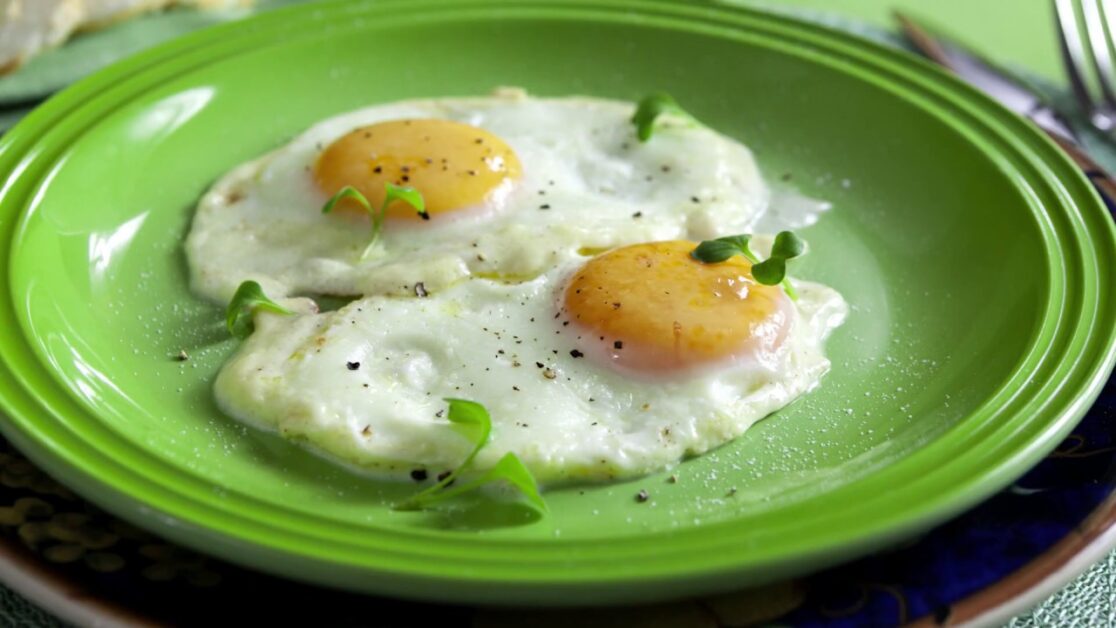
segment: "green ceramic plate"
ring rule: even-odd
[[[43,467],[98,504],[178,541],[253,566],[322,584],[414,597],[475,602],[583,604],[655,599],[728,589],[816,569],[921,531],[1006,485],[1052,448],[1086,409],[1112,366],[1114,233],[1110,219],[1086,182],[1043,136],[991,102],[914,58],[792,19],[732,8],[641,0],[577,1],[413,0],[321,3],[284,10],[190,36],[112,67],[52,98],[0,141],[0,241],[10,262],[0,305],[0,396],[9,414],[2,430]],[[270,435],[241,427],[214,408],[209,382],[235,345],[220,329],[220,312],[188,293],[181,245],[198,195],[226,169],[279,145],[315,120],[362,105],[401,98],[484,93],[499,84],[522,85],[541,95],[583,94],[632,100],[655,88],[671,91],[701,119],[751,145],[772,181],[788,176],[801,191],[834,201],[835,209],[805,233],[814,249],[796,273],[841,289],[854,311],[828,345],[835,365],[820,389],[760,424],[738,441],[678,467],[676,485],[662,474],[631,482],[550,491],[551,514],[541,519],[514,505],[477,508],[460,515],[391,512],[388,505],[415,488],[358,478]],[[182,348],[194,357],[184,364],[171,359]],[[642,488],[652,495],[646,504],[632,498]]]

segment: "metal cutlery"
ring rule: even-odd
[[[929,29],[905,15],[897,14],[903,32],[913,45],[931,60],[951,71],[968,83],[984,92],[1008,109],[1031,120],[1065,151],[1091,181],[1112,214],[1116,217],[1116,180],[1086,153],[1071,126],[1031,88],[959,43]],[[1109,115],[1104,95],[1092,112],[1102,116]],[[1116,105],[1111,110],[1111,121],[1116,125]],[[1081,0],[1086,3],[1095,2],[1111,4],[1110,0]],[[1071,0],[1055,0],[1059,5]]]

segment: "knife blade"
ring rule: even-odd
[[[951,71],[964,81],[982,91],[1010,110],[1031,120],[1063,149],[1091,181],[1112,214],[1116,217],[1116,180],[1085,152],[1077,135],[1061,115],[1029,87],[1008,73],[998,68],[961,44],[931,31],[904,14],[896,13],[896,17],[906,37],[913,46],[934,62]]]

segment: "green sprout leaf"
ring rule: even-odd
[[[377,209],[372,206],[365,196],[352,186],[345,186],[329,199],[322,208],[322,213],[330,213],[339,202],[346,199],[351,199],[360,205],[369,215],[371,219],[371,235],[369,243],[364,250],[361,256],[361,260],[367,259],[377,247],[387,209],[394,201],[402,201],[411,206],[423,220],[429,220],[431,215],[426,211],[423,197],[415,188],[407,186],[398,186],[386,181],[385,186],[385,199],[381,206]]]
[[[701,242],[690,254],[693,258],[704,263],[717,263],[722,262],[738,254],[743,255],[755,264],[758,260],[749,248],[750,234],[740,234],[742,235],[729,236]]]
[[[396,201],[402,201],[410,205],[423,220],[429,220],[429,215],[426,211],[423,197],[415,188],[407,186],[397,186],[389,182],[385,183],[386,194],[382,212],[387,210],[385,209],[392,203]]]
[[[748,244],[752,236],[748,234],[729,236],[701,242],[691,253],[691,257],[703,263],[720,263],[737,254],[744,255],[753,265],[750,273],[758,283],[766,285],[782,284],[788,296],[793,300],[797,300],[798,296],[786,275],[788,260],[804,255],[807,243],[791,231],[784,231],[777,234],[772,246],[771,254],[767,260],[760,261],[749,248]]]
[[[696,123],[696,119],[678,105],[674,98],[665,93],[655,93],[644,98],[638,103],[637,108],[630,121],[635,125],[638,137],[641,142],[647,142],[652,136],[656,122],[661,115],[669,114],[681,117]]]
[[[781,282],[788,296],[793,300],[797,300],[798,296],[790,281],[786,276],[786,261],[804,255],[806,248],[806,242],[790,231],[783,231],[777,234],[772,246],[771,255],[769,259],[753,267],[752,272],[757,281],[769,285]],[[764,278],[760,279],[761,274]]]
[[[352,186],[345,186],[326,202],[322,209],[323,214],[330,213],[337,204],[343,200],[347,199],[351,199],[363,207],[370,215],[374,215],[375,212],[366,198],[357,189]]]
[[[264,310],[282,314],[291,314],[294,313],[268,298],[257,281],[248,280],[241,283],[229,304],[226,313],[226,325],[230,334],[242,340],[253,332],[252,315],[256,310]]]
[[[532,474],[517,456],[509,451],[482,479],[486,481],[494,481],[501,480],[515,487],[527,500],[533,506],[542,513],[548,512],[548,508],[538,489],[538,485]]]
[[[442,487],[452,482],[460,470],[470,464],[481,449],[488,442],[491,431],[491,419],[489,413],[483,405],[473,401],[451,398],[444,399],[449,405],[446,416],[456,430],[474,443],[474,448],[459,467],[439,483]],[[440,488],[436,484],[434,488]]]
[[[779,283],[784,280],[786,272],[786,262],[783,258],[772,257],[764,261],[753,265],[751,270],[753,277],[758,282],[765,285],[774,285]]]
[[[461,399],[447,398],[448,407],[447,418],[455,428],[474,443],[474,448],[460,466],[434,485],[422,491],[395,507],[399,510],[414,510],[461,495],[493,482],[504,481],[519,490],[527,499],[530,504],[542,512],[548,511],[545,502],[540,495],[532,474],[514,454],[509,452],[493,467],[479,476],[458,486],[449,488],[450,484],[471,465],[477,454],[488,441],[491,431],[491,418],[485,407],[479,403]]]
[[[804,255],[806,248],[806,243],[794,233],[790,231],[783,231],[777,234],[772,247],[771,256],[781,258],[787,260]]]
[[[490,469],[479,476],[458,486],[446,489],[420,499],[418,495],[413,500],[418,508],[474,491],[483,486],[502,481],[517,489],[526,499],[528,504],[545,514],[549,510],[538,490],[537,483],[528,469],[514,453],[509,452]]]

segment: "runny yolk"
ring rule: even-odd
[[[739,255],[719,264],[704,264],[689,256],[697,244],[686,240],[638,244],[617,249],[592,258],[572,276],[561,299],[561,318],[570,322],[580,338],[579,348],[584,354],[633,371],[666,372],[739,359],[759,359],[761,363],[775,354],[786,339],[792,322],[792,303],[779,286],[760,285],[750,276],[751,264]]]
[[[520,162],[511,148],[499,138],[485,130],[462,123],[440,119],[408,119],[383,122],[355,129],[332,143],[318,157],[313,170],[315,183],[325,195],[332,196],[347,185],[355,188],[377,209],[385,199],[385,183],[414,187],[423,195],[427,213],[434,215],[477,206],[498,191],[504,191],[520,174]],[[418,219],[415,211],[403,202],[395,201],[387,210],[387,217]],[[347,200],[336,207],[340,210],[361,213],[365,211],[357,203]]]

